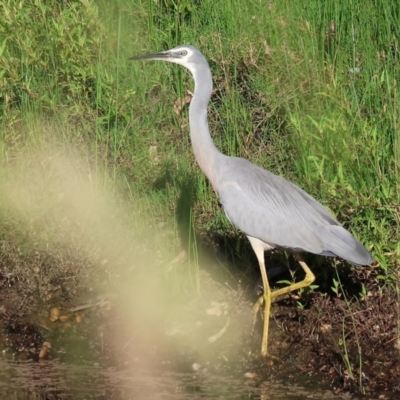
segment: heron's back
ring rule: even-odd
[[[355,265],[369,265],[373,260],[370,254],[361,243],[357,240],[345,229],[339,223],[318,201],[294,184],[241,158],[225,157],[219,169],[217,188],[221,202],[228,217],[232,223],[247,235],[255,237],[272,246],[330,256],[338,256]]]

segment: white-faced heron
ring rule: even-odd
[[[219,151],[214,144],[208,128],[207,109],[212,94],[212,76],[207,60],[195,46],[185,45],[158,53],[131,57],[135,60],[159,60],[179,64],[188,69],[193,76],[195,87],[189,110],[190,136],[195,156],[200,167],[210,181],[215,192],[219,195],[220,201],[229,220],[239,229],[246,234],[257,257],[260,267],[264,290],[263,297],[265,306],[264,313],[264,325],[261,350],[261,355],[268,355],[268,334],[271,300],[276,297],[310,285],[315,280],[315,276],[300,256],[299,252],[307,252],[331,257],[338,256],[355,265],[368,265],[374,260],[368,250],[344,228],[339,223],[318,201],[294,184],[242,158],[226,156]],[[294,253],[305,273],[305,278],[301,281],[271,292],[267,277],[263,252],[274,248],[286,249]]]

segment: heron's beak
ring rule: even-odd
[[[172,62],[177,58],[179,58],[175,54],[169,51],[164,51],[166,52],[161,52],[157,53],[140,55],[129,57],[129,60],[155,60],[168,61],[172,61]]]

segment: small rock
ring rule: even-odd
[[[322,324],[320,327],[320,332],[324,334],[329,333],[332,329],[332,325],[328,324]]]
[[[39,359],[42,359],[47,357],[50,349],[51,349],[51,345],[50,342],[46,342],[48,341],[44,342],[41,349],[39,353]]]
[[[60,309],[56,307],[55,307],[50,310],[50,321],[53,322],[57,321],[59,317],[60,313]]]
[[[198,371],[201,369],[201,365],[197,363],[194,363],[192,366],[192,370],[197,372]]]

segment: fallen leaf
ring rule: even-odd
[[[54,322],[58,320],[59,318],[60,313],[60,309],[56,307],[55,307],[50,310],[50,321]]]
[[[177,117],[178,116],[181,114],[181,113],[185,105],[190,103],[192,98],[192,96],[191,95],[187,95],[182,98],[177,99],[174,103],[174,111]]]
[[[51,350],[51,346],[50,342],[46,341],[47,342],[44,342],[39,353],[39,358],[41,359],[46,358],[49,353],[50,348]]]

